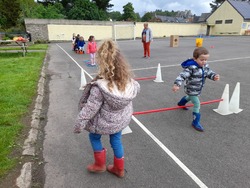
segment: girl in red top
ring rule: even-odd
[[[89,36],[87,49],[87,53],[91,55],[90,56],[91,65],[94,66],[96,65],[95,60],[95,54],[97,50],[97,46],[95,41],[95,37],[91,35],[92,36]]]

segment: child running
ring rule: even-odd
[[[89,132],[89,138],[94,154],[94,163],[87,166],[87,171],[97,173],[106,171],[106,149],[103,146],[101,140],[102,135],[109,135],[111,147],[112,147],[114,155],[114,163],[107,167],[107,171],[121,178],[124,177],[124,151],[122,141],[122,130],[129,125],[132,116],[133,110],[132,100],[136,97],[140,89],[139,83],[133,79],[129,66],[127,62],[116,45],[112,40],[105,40],[97,50],[98,76],[90,83],[92,84],[87,101],[84,105],[80,105],[82,108],[78,116],[74,129],[74,133],[80,133],[83,128]]]
[[[193,110],[193,117],[192,126],[197,130],[202,132],[204,129],[202,125],[200,123],[200,116],[201,118],[200,109],[200,102],[199,97],[201,93],[205,83],[206,78],[216,81],[220,79],[220,76],[214,72],[210,69],[207,63],[207,61],[209,57],[209,53],[207,49],[203,47],[198,47],[200,48],[196,48],[193,52],[193,58],[185,61],[181,64],[184,70],[182,71],[176,79],[174,83],[174,85],[172,89],[174,92],[178,91],[183,82],[185,81],[184,88],[184,90],[187,95],[182,98],[178,103],[179,106],[184,106],[187,102],[191,101],[194,105]],[[183,108],[186,109],[188,108]]]

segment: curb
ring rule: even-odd
[[[32,114],[31,127],[28,137],[24,142],[22,155],[25,156],[35,156],[35,145],[37,141],[38,135],[39,130],[40,116],[42,109],[42,104],[44,96],[44,90],[46,77],[45,70],[45,66],[47,59],[47,52],[46,55],[44,59],[43,65],[38,83],[37,97],[36,100],[34,109]],[[20,176],[16,179],[16,186],[20,188],[29,188],[31,187],[32,179],[32,168],[33,162],[26,162],[23,166],[21,170]]]

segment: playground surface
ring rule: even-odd
[[[229,97],[233,94],[236,84],[240,82],[240,107],[243,111],[226,115],[221,115],[212,110],[218,108],[219,102],[206,104],[201,106],[201,123],[206,130],[201,133],[192,128],[191,124],[192,118],[192,106],[188,111],[179,109],[133,116],[129,127],[132,132],[124,134],[123,139],[125,154],[125,177],[120,179],[107,172],[100,174],[92,174],[86,171],[86,166],[93,162],[93,154],[86,131],[77,135],[73,134],[73,126],[77,113],[77,106],[81,93],[81,68],[85,71],[86,80],[90,81],[97,73],[97,67],[90,67],[86,63],[89,58],[88,54],[77,54],[72,51],[71,43],[51,43],[48,52],[47,72],[50,76],[49,86],[49,103],[47,115],[47,123],[44,129],[45,135],[43,146],[43,156],[45,163],[45,188],[108,187],[130,188],[135,187],[179,187],[192,188],[196,187],[223,188],[237,187],[244,188],[250,187],[250,144],[249,137],[250,133],[249,118],[250,111],[249,107],[250,103],[249,97],[250,89],[250,57],[249,52],[250,36],[241,37],[205,37],[202,44],[210,51],[210,57],[208,61],[210,68],[220,75],[220,81],[214,81],[207,79],[200,98],[201,102],[221,99],[225,86],[229,84]],[[186,59],[192,57],[192,53],[195,47],[195,37],[180,37],[178,47],[170,47],[169,38],[155,39],[151,45],[151,59],[143,59],[143,49],[140,40],[122,41],[117,41],[118,45],[130,64],[136,78],[155,77],[160,63],[162,79],[165,82],[154,82],[153,79],[138,80],[141,86],[141,92],[133,103],[135,112],[172,107],[184,96],[183,86],[177,93],[172,93],[173,82],[182,69],[180,65]],[[102,141],[107,150],[107,164],[113,163],[113,155],[108,136],[103,136]]]

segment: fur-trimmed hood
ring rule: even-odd
[[[108,81],[103,79],[100,79],[95,82],[98,86],[102,93],[105,99],[105,100],[108,104],[114,110],[120,110],[122,109],[130,103],[136,96],[139,91],[139,84],[133,80],[128,84],[127,84],[126,88],[124,92],[119,91],[116,85],[114,85],[114,87],[112,90],[112,92],[109,91],[108,86]]]

